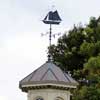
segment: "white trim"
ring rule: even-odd
[[[61,87],[70,88],[76,88],[76,86],[72,85],[65,85],[53,84],[50,83],[46,84],[34,84],[26,85],[22,85],[22,87],[31,87],[40,86],[44,86],[48,85]]]

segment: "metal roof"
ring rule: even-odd
[[[75,85],[75,87],[78,83],[70,76],[66,73],[65,73],[58,67],[53,63],[51,62],[47,62],[44,64],[36,70],[30,74],[20,81],[19,86],[20,84],[20,88],[22,88],[24,85],[25,87],[28,86],[32,85],[30,86],[34,85],[34,86],[38,84],[38,85],[41,84],[39,85],[44,84],[50,84],[51,82],[51,84],[66,85]]]

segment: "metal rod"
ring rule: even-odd
[[[50,23],[50,29],[49,40],[49,45],[51,48],[51,40],[52,28]]]
[[[50,55],[51,49],[51,42],[52,38],[51,40],[52,35],[51,37],[52,33],[52,25],[50,23],[50,27],[49,40],[49,51],[48,60],[51,61],[51,53]]]

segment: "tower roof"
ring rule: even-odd
[[[24,91],[28,91],[26,90],[30,88],[29,87],[33,88],[31,87],[44,86],[48,86],[46,85],[52,86],[56,86],[60,87],[58,86],[63,87],[76,88],[76,86],[78,83],[70,76],[62,71],[61,69],[51,62],[47,62],[40,67],[27,76],[23,79],[21,80],[19,84],[21,89]]]

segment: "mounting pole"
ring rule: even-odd
[[[51,40],[52,30],[52,26],[51,28],[52,25],[50,23],[50,29],[49,40],[49,46],[51,46]]]
[[[50,28],[49,37],[49,49],[48,54],[49,52],[48,57],[48,61],[51,61],[52,60],[50,52],[51,52],[51,39],[52,35],[51,37],[52,33],[52,24],[50,24]]]

